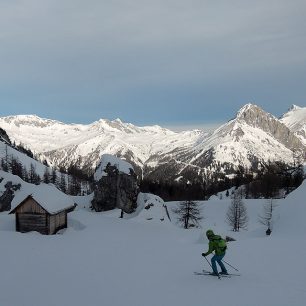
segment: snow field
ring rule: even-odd
[[[219,305],[236,306],[304,306],[306,301],[306,272],[305,215],[306,211],[304,199],[306,185],[305,183],[285,200],[279,200],[279,218],[270,237],[265,237],[265,228],[257,222],[257,215],[261,210],[264,200],[245,200],[250,219],[248,231],[233,233],[225,222],[225,215],[230,199],[202,202],[204,219],[200,229],[184,230],[175,225],[175,219],[171,209],[176,203],[167,203],[173,223],[161,218],[166,215],[163,204],[158,197],[143,196],[142,199],[155,204],[149,210],[143,209],[129,219],[119,219],[120,210],[103,213],[93,213],[88,208],[90,197],[73,198],[79,203],[78,209],[68,215],[68,228],[55,236],[44,236],[34,232],[25,234],[16,233],[14,216],[4,213],[0,214],[1,271],[0,286],[1,290],[0,305],[7,306],[124,306],[175,306],[196,305],[215,306]],[[204,233],[209,227],[216,232],[236,238],[236,242],[230,242],[225,261],[238,268],[242,276],[220,279],[209,276],[196,276],[192,272],[210,268],[201,253],[209,248]],[[228,271],[235,272],[228,266]]]

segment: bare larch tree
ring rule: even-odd
[[[242,229],[246,229],[247,228],[248,220],[247,210],[243,202],[240,194],[236,193],[235,193],[227,212],[226,216],[226,220],[230,226],[231,226],[233,231],[239,231],[242,227]]]
[[[277,206],[278,206],[275,201],[275,200],[271,198],[266,200],[268,201],[265,204],[264,202],[262,214],[259,215],[258,219],[259,223],[263,224],[263,225],[267,226],[266,234],[269,235],[271,234],[273,226],[274,216],[274,212]]]

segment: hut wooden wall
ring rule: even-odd
[[[61,212],[55,215],[51,215],[50,218],[49,222],[50,222],[49,228],[50,230],[50,234],[52,234],[56,233],[59,229],[66,228],[67,226],[67,213],[64,211]]]
[[[33,198],[28,198],[24,203],[17,208],[15,213],[16,215],[16,230],[22,232],[36,231],[44,234],[48,234],[48,214]]]
[[[26,214],[16,213],[16,230],[20,232],[23,232],[36,231],[43,234],[48,234],[48,215],[46,214],[32,214],[28,213]]]

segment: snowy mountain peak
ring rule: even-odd
[[[118,118],[114,120],[102,119],[100,119],[97,121],[89,125],[94,129],[95,129],[103,131],[103,130],[107,131],[111,131],[115,132],[116,131],[121,132],[132,133],[136,130],[134,126],[130,124],[127,124],[123,122]]]
[[[20,127],[21,126],[38,127],[42,128],[54,125],[54,124],[58,124],[63,125],[63,123],[56,120],[41,118],[34,114],[29,114],[31,115],[20,115],[3,117],[3,121],[8,124],[12,126]]]
[[[235,120],[244,121],[248,124],[252,125],[257,124],[264,118],[265,120],[269,120],[276,119],[274,116],[266,112],[261,108],[258,106],[254,104],[249,103],[242,107],[238,112]]]
[[[292,105],[288,111],[289,112],[287,112],[281,116],[281,119],[287,117],[291,117],[291,121],[298,120],[300,121],[301,119],[306,121],[305,115],[306,113],[306,107],[301,107],[296,105]]]
[[[237,112],[237,116],[239,116],[241,114],[250,110],[259,108],[260,107],[253,103],[248,103],[246,104],[240,108],[241,109]]]
[[[288,112],[298,110],[302,108],[294,104],[291,104],[293,105],[289,108]]]
[[[291,147],[296,146],[298,142],[292,134],[289,127],[276,117],[260,108],[259,106],[251,104],[247,104],[239,111],[235,120],[234,121],[239,124],[240,123],[244,123],[252,127],[257,128],[272,136],[283,144],[286,143],[288,148]],[[301,116],[306,121],[306,113]]]
[[[288,127],[279,120],[256,105],[249,103],[242,107],[238,112],[236,118],[223,125],[197,145],[193,155],[197,157],[192,159],[192,163],[201,168],[212,163],[219,164],[230,164],[238,166],[250,167],[254,161],[282,161],[289,164],[292,160],[292,150],[298,150],[305,151],[305,147],[301,141],[293,134]]]
[[[134,125],[130,123],[126,123],[121,120],[121,119],[118,118],[114,120],[102,119],[101,119],[91,124],[90,125],[90,129],[95,129],[101,131],[113,132],[117,132],[125,134],[141,134],[146,133],[159,135],[157,134],[166,134],[171,135],[176,134],[176,133],[170,130],[163,128],[162,127],[157,125],[140,127]]]

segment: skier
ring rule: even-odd
[[[218,276],[219,274],[217,268],[216,262],[218,263],[221,269],[221,270],[220,274],[227,275],[228,275],[228,273],[222,261],[223,257],[225,256],[226,246],[226,242],[219,235],[215,235],[213,231],[211,230],[206,230],[206,235],[209,240],[209,248],[207,252],[201,255],[205,257],[215,251],[215,253],[211,260],[213,272],[210,274]]]

